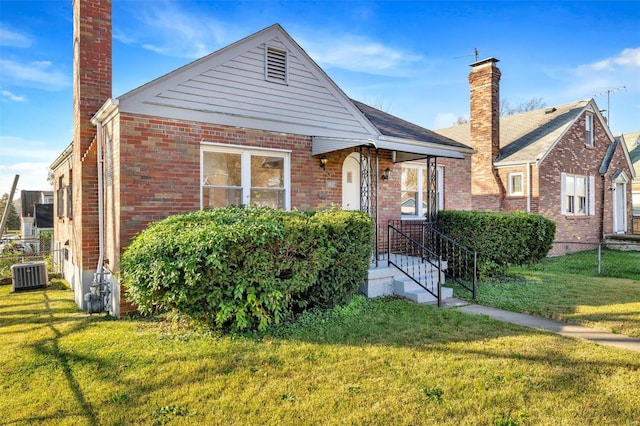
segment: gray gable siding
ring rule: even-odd
[[[276,31],[271,37],[255,40],[253,44],[237,44],[234,52],[224,51],[219,57],[214,53],[190,69],[180,69],[162,79],[156,84],[150,83],[148,88],[143,87],[122,97],[120,101],[120,111],[228,125],[315,136],[368,137],[377,133],[350,101],[294,43],[288,42],[283,34]],[[288,52],[288,77],[287,84],[265,80],[265,50],[268,45]]]

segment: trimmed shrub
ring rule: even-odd
[[[333,306],[346,303],[357,291],[367,274],[371,259],[373,235],[373,224],[371,218],[366,213],[359,211],[330,210],[316,213],[312,218],[312,222],[318,223],[323,229],[323,241],[319,244],[329,257],[329,261],[319,272],[317,284],[310,287],[299,299],[303,306],[308,305],[314,307],[329,308]]]
[[[123,253],[121,261],[122,281],[132,301],[137,304],[142,314],[173,309],[213,325],[238,329],[263,329],[268,325],[292,314],[293,310],[319,305],[328,306],[350,294],[353,281],[361,282],[366,275],[358,275],[362,270],[354,267],[343,288],[339,285],[333,286],[338,298],[327,294],[327,285],[320,283],[325,276],[323,271],[330,271],[333,265],[339,264],[342,253],[364,253],[363,248],[355,249],[350,246],[362,243],[355,237],[347,247],[338,246],[334,241],[340,241],[333,230],[341,221],[346,223],[341,229],[348,239],[352,230],[351,217],[360,217],[358,212],[341,217],[339,211],[318,213],[286,212],[263,208],[232,207],[178,215],[153,224],[137,236]],[[368,262],[371,244],[370,238],[366,243]]]
[[[507,213],[464,211],[442,211],[438,213],[439,226],[443,232],[460,243],[477,252],[479,273],[483,276],[498,275],[504,273],[510,264],[524,265],[538,262],[545,257],[551,248],[555,235],[555,222],[540,215],[521,212]]]

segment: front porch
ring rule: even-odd
[[[443,270],[439,275],[437,266],[418,258],[395,254],[391,254],[391,263],[387,260],[381,261],[376,264],[372,263],[369,269],[367,280],[359,287],[359,292],[370,298],[395,295],[423,304],[438,304],[437,292],[440,292],[440,302],[453,297],[453,289],[441,285],[445,283],[445,275]],[[408,264],[419,280],[423,281],[426,288],[420,285],[393,264]],[[442,266],[446,269],[446,264]]]
[[[640,234],[612,234],[604,236],[604,244],[606,248],[617,250],[626,251],[640,251]]]
[[[400,296],[421,303],[429,303],[441,306],[445,300],[453,297],[453,287],[444,287],[447,280],[455,285],[463,291],[469,291],[471,297],[475,299],[477,280],[477,254],[462,246],[438,231],[434,223],[423,221],[390,220],[386,225],[378,225],[375,248],[367,279],[358,290],[370,298],[392,295]]]

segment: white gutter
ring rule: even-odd
[[[472,154],[477,152],[473,148],[469,147],[461,147],[449,146],[441,144],[427,142],[408,139],[384,135],[378,137],[379,141],[391,142],[396,143],[407,145],[414,145],[420,147],[424,147],[456,152]]]
[[[102,147],[103,143],[102,138],[102,122],[98,120],[97,127],[97,144],[98,142],[97,151],[98,149],[97,156],[98,200],[99,238],[99,256],[96,268],[96,274],[99,274],[103,272],[104,260],[104,220],[103,185],[103,162]]]

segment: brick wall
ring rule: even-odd
[[[200,156],[201,142],[270,149],[289,150],[291,163],[291,209],[312,210],[342,205],[342,170],[344,159],[358,149],[348,149],[326,154],[327,162],[326,169],[322,170],[319,165],[320,156],[311,156],[311,137],[224,126],[122,113],[104,125],[106,202],[106,255],[112,270],[117,271],[120,253],[129,243],[133,237],[150,223],[174,214],[200,209]],[[378,169],[392,168],[391,179],[380,182],[378,193],[379,221],[400,218],[400,165],[392,163],[390,152],[380,152]],[[132,308],[121,294],[121,314]]]
[[[605,130],[598,121],[594,119],[594,147],[586,147],[585,120],[584,113],[566,133],[540,165],[540,193],[539,204],[540,214],[556,222],[556,242],[550,254],[559,254],[593,248],[586,243],[598,243],[603,231],[601,225],[603,210],[603,181],[598,172],[602,160],[610,142]],[[587,216],[570,216],[561,214],[561,172],[571,174],[595,177],[595,214]]]
[[[444,209],[449,210],[472,210],[471,193],[471,156],[466,154],[464,159],[439,158],[437,162],[439,166],[444,166]]]
[[[111,0],[96,1],[74,0],[73,4],[74,16],[74,82],[73,111],[74,119],[73,162],[74,178],[73,183],[74,205],[74,236],[82,250],[75,251],[75,260],[82,270],[88,270],[96,267],[98,255],[97,173],[97,149],[95,141],[96,129],[89,121],[106,100],[111,97],[112,65],[111,52],[112,48],[111,25]]]

